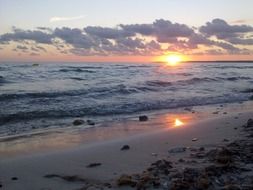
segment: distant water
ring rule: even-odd
[[[47,63],[36,65],[24,63],[16,63],[0,64],[0,136],[18,134],[31,131],[35,129],[45,128],[62,127],[69,125],[74,119],[79,117],[90,118],[100,118],[116,116],[120,117],[124,115],[146,111],[210,104],[239,102],[248,100],[253,91],[253,63],[222,63],[214,62],[212,63],[186,63],[176,67],[170,67],[162,64],[108,63]]]

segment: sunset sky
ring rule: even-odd
[[[164,57],[170,54],[182,55],[184,60],[253,60],[253,0],[247,0],[128,0],[124,1],[116,0],[45,0],[41,1],[27,0],[0,0],[0,61],[100,61],[120,61],[124,62],[133,61],[141,62],[158,61],[164,61]]]

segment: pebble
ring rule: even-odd
[[[129,150],[130,148],[130,146],[128,145],[123,145],[121,149],[122,150]]]
[[[193,138],[192,141],[198,141],[198,138]]]
[[[84,120],[78,119],[77,119],[73,121],[73,125],[77,125],[75,126],[80,125],[84,124]]]
[[[151,153],[152,156],[158,156],[158,154],[156,153]]]
[[[141,122],[148,121],[148,117],[145,115],[141,115],[143,116],[139,116],[139,121]]]
[[[121,175],[119,179],[117,181],[117,185],[120,186],[126,186],[124,185],[132,186],[132,187],[136,186],[137,182],[132,179],[132,176],[124,174],[122,175]]]
[[[103,165],[100,163],[91,163],[85,167],[90,168],[91,168]]]
[[[253,127],[253,119],[249,119],[247,122],[246,128],[250,128]]]
[[[17,180],[19,179],[16,177],[12,177],[11,180],[14,180],[12,181]]]
[[[91,120],[88,120],[86,121],[88,125],[95,125],[95,122]]]
[[[177,148],[173,148],[169,150],[169,153],[180,153],[185,152],[187,148],[185,147],[175,147]]]

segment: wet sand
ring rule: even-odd
[[[12,151],[19,150],[17,154],[6,151],[4,156],[3,148],[0,160],[0,182],[3,189],[11,190],[26,189],[60,189],[65,190],[76,189],[98,189],[102,188],[121,189],[128,189],[135,185],[130,182],[138,183],[138,179],[128,180],[128,184],[121,186],[119,179],[122,179],[122,173],[131,176],[136,173],[140,176],[142,172],[147,170],[151,164],[159,160],[165,160],[172,163],[174,170],[180,171],[188,167],[200,168],[209,163],[204,158],[200,159],[195,157],[201,147],[206,154],[209,150],[225,147],[232,142],[245,137],[245,132],[242,126],[247,122],[249,118],[253,118],[253,111],[247,110],[238,110],[238,112],[224,114],[224,110],[217,114],[209,111],[209,117],[202,117],[207,114],[189,117],[192,113],[180,115],[180,118],[185,124],[181,126],[175,126],[172,121],[165,122],[169,115],[154,116],[150,116],[148,122],[142,122],[134,121],[119,124],[122,131],[118,133],[118,138],[111,138],[110,134],[106,138],[103,136],[97,137],[98,133],[109,133],[108,129],[97,130],[85,134],[90,136],[89,140],[85,141],[80,141],[73,139],[72,145],[64,148],[54,148],[56,147],[62,147],[58,145],[48,149],[49,144],[53,142],[52,138],[46,146],[37,146],[29,151],[29,146],[25,148],[23,147],[14,149]],[[128,145],[130,149],[124,150],[120,150],[124,145]],[[152,184],[146,187],[153,188]],[[69,137],[70,139],[75,137],[75,135]],[[55,137],[55,141],[60,140]],[[173,119],[179,116],[175,115]],[[35,142],[34,139],[29,142]]]

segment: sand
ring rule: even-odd
[[[189,163],[178,163],[179,158],[193,160],[190,156],[190,149],[203,147],[208,150],[214,147],[224,146],[229,143],[237,139],[241,138],[242,134],[240,128],[248,119],[253,117],[253,111],[249,110],[248,109],[226,114],[209,114],[210,117],[204,117],[192,120],[179,127],[175,127],[173,123],[168,123],[164,122],[166,116],[160,116],[158,121],[153,115],[147,122],[141,122],[141,127],[150,129],[153,126],[161,126],[156,129],[130,133],[132,135],[119,135],[118,138],[102,138],[102,140],[88,141],[75,146],[58,149],[54,148],[47,151],[24,151],[23,154],[11,154],[7,158],[5,154],[0,157],[0,182],[2,185],[2,189],[11,190],[40,190],[45,189],[56,190],[60,189],[62,190],[81,189],[84,185],[83,180],[77,180],[74,182],[67,181],[57,177],[52,177],[46,178],[45,175],[52,174],[63,176],[77,176],[81,179],[87,180],[90,184],[97,184],[108,183],[113,184],[113,189],[118,189],[114,182],[123,174],[128,174],[139,173],[147,168],[152,163],[160,159],[167,159],[176,164],[178,168],[184,168]],[[173,153],[169,151],[175,148],[182,148],[186,148],[186,151]],[[98,166],[89,168],[86,166],[92,163],[102,163]],[[122,151],[121,149],[123,145],[129,145],[130,149]],[[134,122],[130,122],[131,128],[134,128]],[[90,135],[98,134],[91,131]],[[197,167],[200,163],[194,163]],[[17,180],[13,180],[13,177],[17,177]]]

